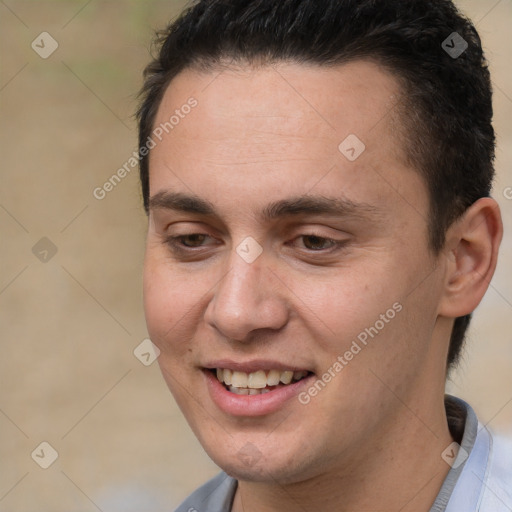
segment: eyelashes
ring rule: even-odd
[[[213,238],[208,235],[203,233],[192,233],[175,236],[169,236],[164,239],[164,244],[174,253],[181,255],[192,255],[196,254],[206,246],[200,243],[208,238]],[[321,249],[307,247],[302,250],[312,254],[325,254],[334,252],[342,248],[346,245],[346,241],[335,240],[312,233],[306,233],[298,236],[293,240],[302,239],[309,240],[313,242],[304,244],[306,246],[324,246],[328,244],[327,249],[319,248]],[[187,245],[186,241],[193,239],[201,245],[196,245],[192,240],[192,245]]]

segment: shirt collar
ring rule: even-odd
[[[480,424],[475,413],[469,404],[458,398],[445,394],[445,403],[450,431],[453,437],[460,440],[460,444],[448,447],[443,453],[444,460],[452,466],[446,477],[435,501],[429,512],[459,512],[463,510],[476,510],[481,494],[487,471],[491,439],[486,427]],[[463,432],[460,432],[460,427],[463,423]],[[457,451],[456,457],[449,457]]]

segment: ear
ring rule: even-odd
[[[469,314],[477,307],[488,288],[496,267],[499,247],[502,239],[503,229],[501,215],[498,203],[492,198],[486,197],[478,200],[447,230],[445,249],[447,256],[446,276],[443,296],[439,306],[439,315],[454,318]]]

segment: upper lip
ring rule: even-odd
[[[202,366],[206,369],[229,369],[242,372],[249,373],[255,372],[261,370],[273,370],[284,371],[288,370],[293,371],[305,371],[310,372],[311,370],[303,366],[280,362],[275,360],[257,359],[246,361],[236,361],[229,359],[221,359],[217,360],[209,361]]]

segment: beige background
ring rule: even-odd
[[[141,206],[136,169],[102,200],[93,198],[93,189],[103,184],[130,156],[136,145],[136,129],[132,116],[153,30],[178,13],[184,1],[28,1],[4,0],[0,2],[1,76],[0,81],[1,157],[0,222],[2,245],[0,265],[0,315],[2,354],[0,361],[0,511],[171,511],[192,490],[218,471],[190,432],[165,385],[156,363],[147,367],[134,357],[133,350],[147,335],[142,309],[141,272],[146,221]],[[512,200],[505,199],[503,191],[512,185],[512,71],[510,67],[512,0],[474,0],[457,2],[477,24],[490,61],[495,89],[495,126],[498,136],[496,197],[502,208],[506,232],[497,273],[474,321],[464,362],[447,389],[471,402],[484,423],[512,435]],[[44,440],[58,450],[59,458],[47,470],[39,468],[30,454]],[[48,31],[60,46],[48,59],[41,59],[30,44],[42,31]],[[43,237],[49,238],[59,251],[44,264],[35,257],[31,248]]]

